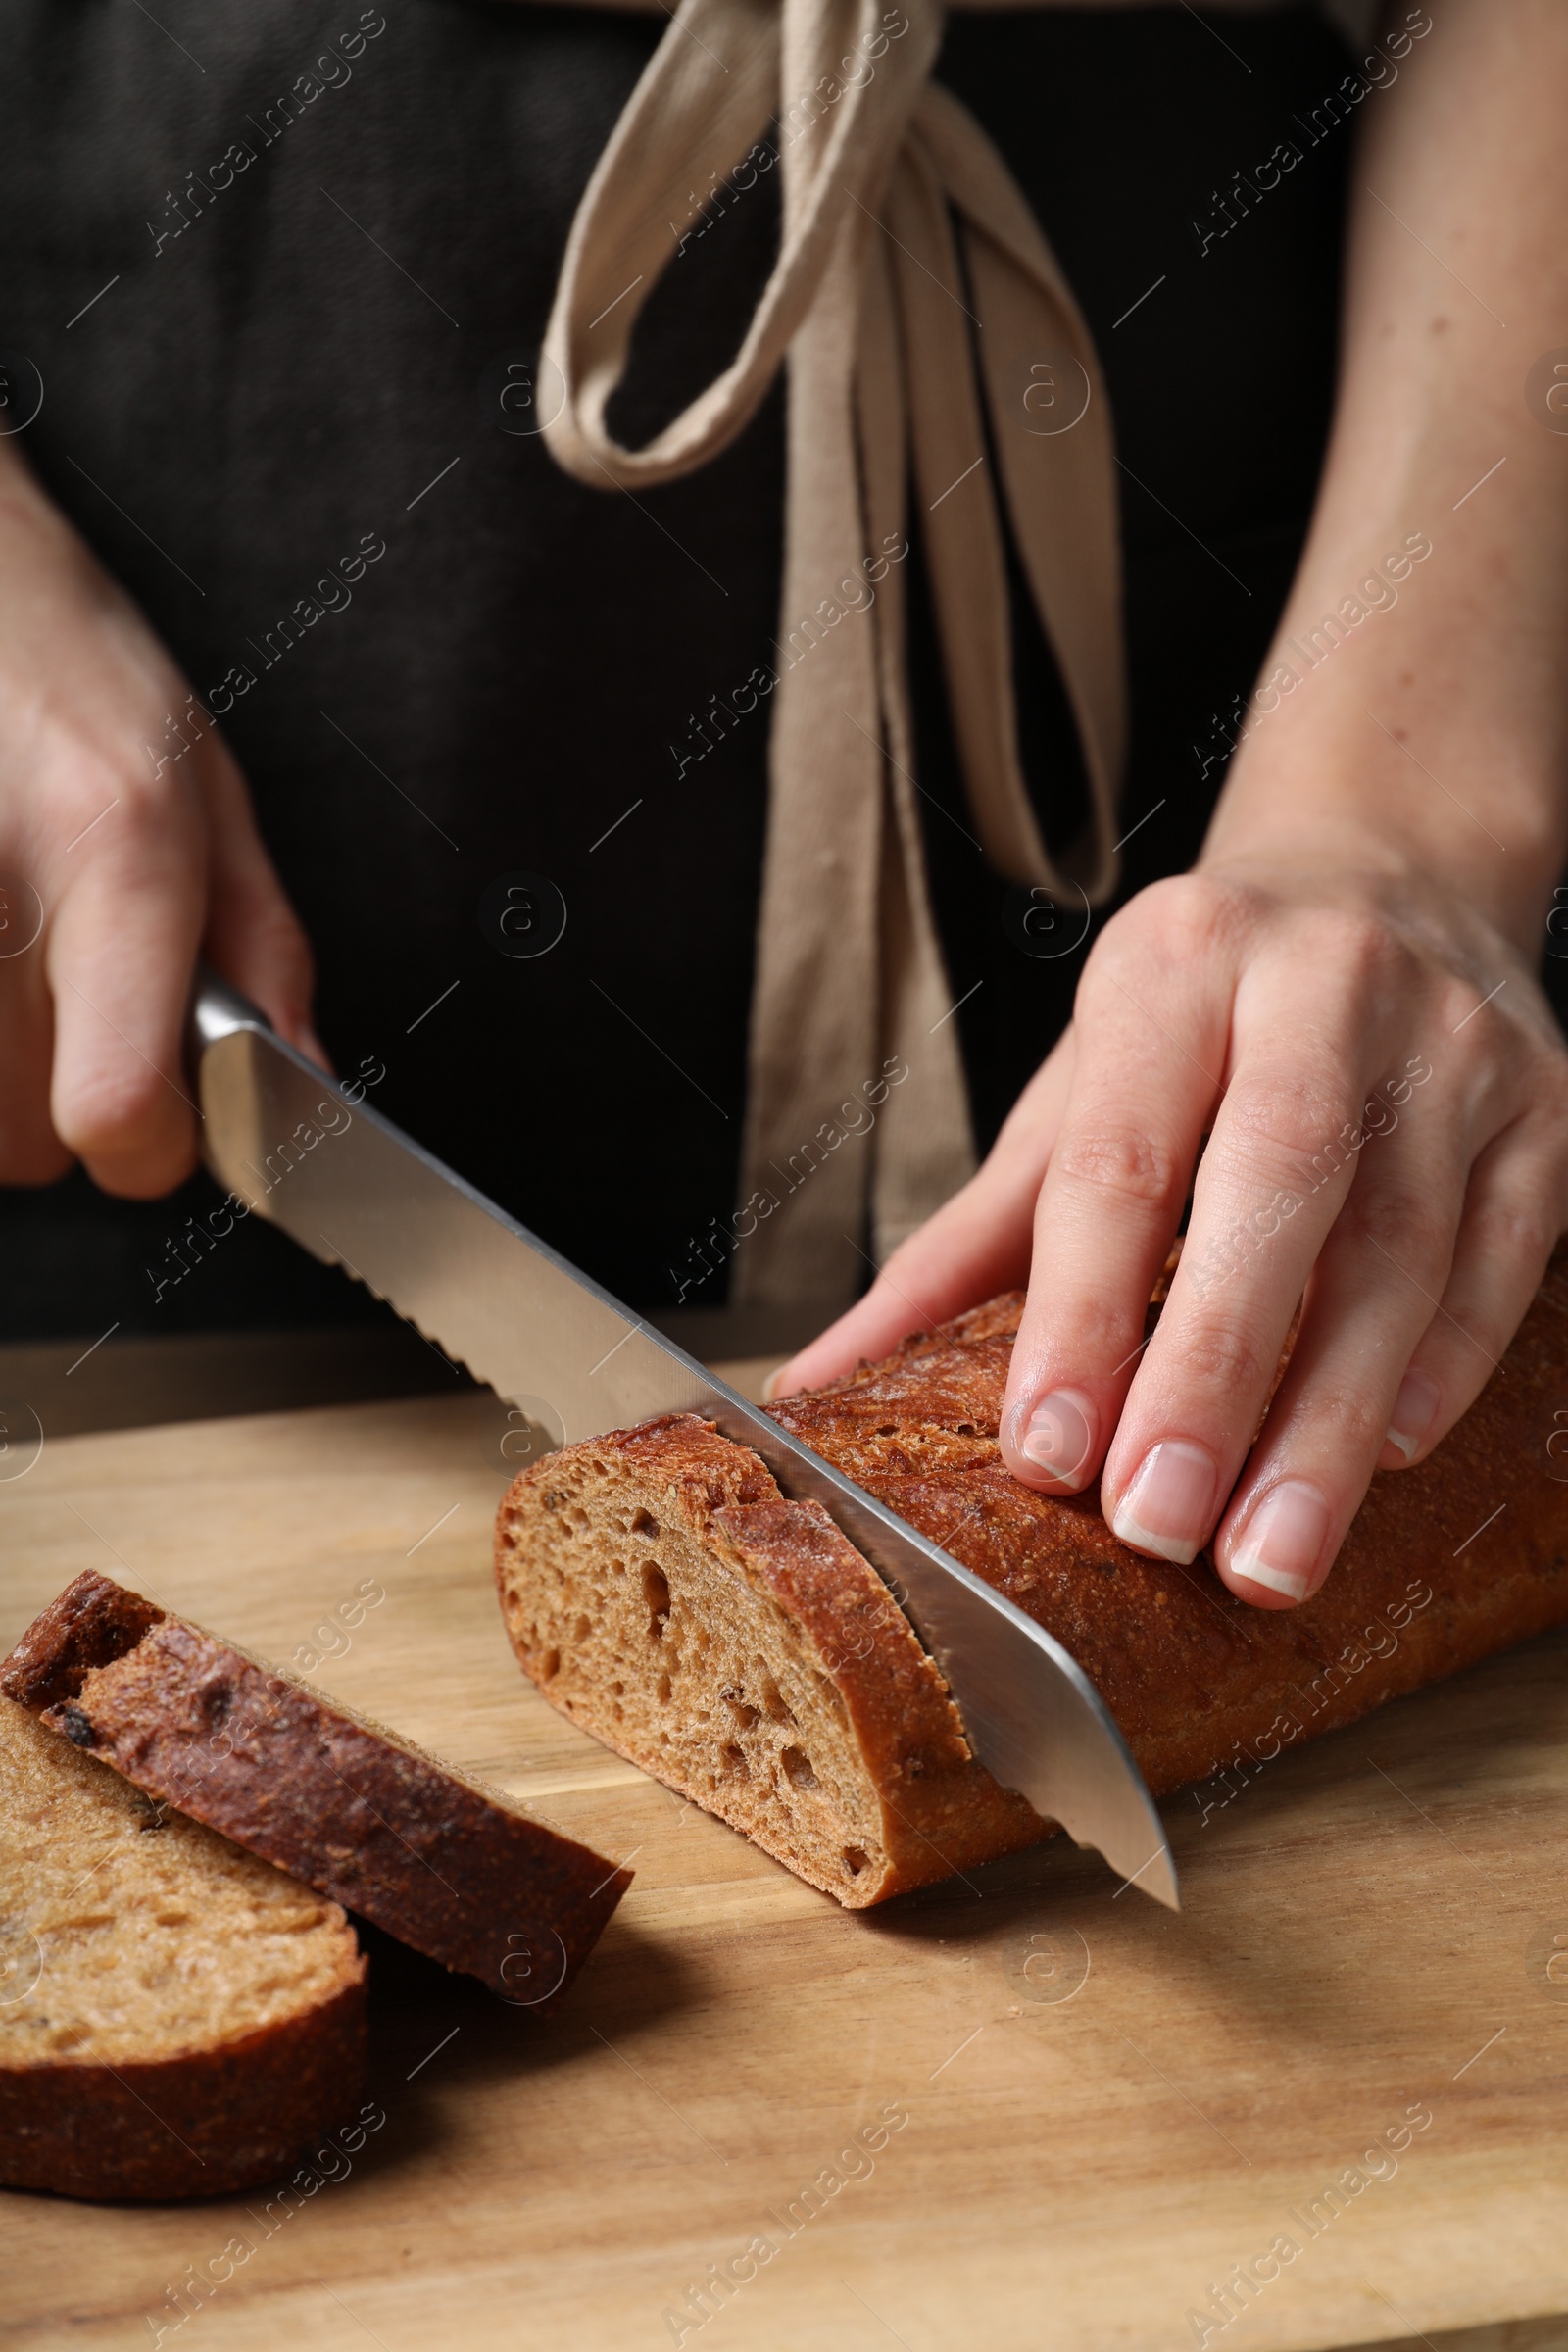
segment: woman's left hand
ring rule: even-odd
[[[1000,1433],[1012,1473],[1044,1493],[1078,1493],[1100,1475],[1105,1515],[1131,1546],[1186,1564],[1208,1541],[1230,1589],[1261,1606],[1288,1606],[1320,1589],[1373,1472],[1422,1460],[1474,1399],[1505,1348],[1568,1217],[1568,1054],[1523,955],[1453,888],[1387,871],[1386,845],[1367,844],[1368,864],[1333,866],[1253,854],[1147,889],[1107,925],[1087,963],[1071,1027],[1021,1099],[973,1181],[893,1255],[865,1298],[785,1370],[780,1390],[820,1383],[1000,1288],[1029,1282]],[[1152,1341],[1144,1348],[1145,1310],[1191,1190],[1194,1203],[1181,1265]],[[1304,1292],[1300,1326],[1285,1379],[1269,1404],[1281,1350]]]
[[[1288,1606],[1319,1590],[1376,1465],[1395,1471],[1427,1455],[1493,1373],[1568,1218],[1568,1055],[1534,975],[1567,845],[1568,433],[1556,412],[1568,257],[1558,226],[1568,190],[1559,95],[1568,72],[1568,16],[1558,0],[1449,0],[1441,17],[1383,44],[1397,65],[1364,108],[1355,166],[1339,407],[1309,540],[1197,871],[1143,892],[1109,922],[1087,962],[1071,1028],[1026,1092],[976,1178],[892,1257],[869,1296],[780,1374],[780,1389],[830,1380],[917,1328],[1028,1280],[1000,1438],[1013,1474],[1045,1492],[1080,1492],[1100,1472],[1106,1514],[1132,1545],[1186,1563],[1208,1539],[1231,1590],[1260,1606]],[[1194,1204],[1181,1266],[1152,1344],[1143,1347],[1145,1307],[1191,1187]],[[1270,1403],[1281,1348],[1299,1301],[1302,1317],[1288,1371]]]

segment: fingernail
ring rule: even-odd
[[[1230,1571],[1298,1601],[1304,1600],[1320,1582],[1318,1570],[1330,1525],[1330,1506],[1316,1489],[1301,1481],[1288,1480],[1273,1488],[1259,1502],[1247,1523],[1244,1536],[1230,1557]]]
[[[1120,1541],[1134,1547],[1186,1566],[1195,1558],[1213,1515],[1218,1479],[1215,1462],[1204,1447],[1189,1441],[1164,1441],[1152,1447],[1142,1462],[1114,1513],[1111,1527]]]
[[[1437,1416],[1441,1402],[1440,1391],[1430,1377],[1419,1371],[1409,1371],[1405,1375],[1394,1403],[1386,1440],[1399,1451],[1407,1462],[1413,1459]]]
[[[1078,1482],[1094,1454],[1097,1415],[1093,1400],[1078,1391],[1056,1390],[1042,1397],[1035,1405],[1019,1444],[1019,1452],[1064,1486]]]

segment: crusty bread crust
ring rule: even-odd
[[[264,2029],[220,2048],[122,2067],[63,2063],[0,2070],[0,2184],[88,2199],[165,2201],[241,2191],[276,2180],[302,2160],[317,2139],[351,2114],[362,2089],[366,2055],[366,1989],[362,1977],[312,2013]]]
[[[1560,1251],[1506,1354],[1500,1372],[1427,1461],[1413,1469],[1376,1475],[1328,1582],[1314,1598],[1295,1610],[1259,1611],[1230,1594],[1205,1554],[1188,1570],[1135,1553],[1115,1540],[1091,1494],[1058,1501],[1024,1487],[1007,1473],[996,1442],[1010,1351],[1024,1298],[1016,1293],[907,1342],[884,1364],[859,1371],[830,1391],[781,1400],[771,1417],[1006,1595],[1065,1644],[1104,1697],[1155,1795],[1214,1772],[1235,1757],[1325,1731],[1568,1618],[1568,1462],[1548,1453],[1568,1399],[1568,1260]]]
[[[829,1664],[863,1765],[881,1804],[881,1842],[891,1868],[877,1895],[929,1883],[984,1859],[1036,1842],[1042,1829],[1032,1807],[1014,1792],[1001,1788],[973,1756],[948,1687],[884,1582],[848,1541],[821,1505],[780,1500],[716,1513],[716,1527]]]
[[[1002,1461],[997,1432],[1022,1293],[991,1300],[825,1391],[771,1406],[778,1423],[946,1548],[1063,1642],[1103,1695],[1155,1795],[1249,1759],[1254,1763],[1568,1618],[1568,1260],[1560,1250],[1496,1377],[1433,1455],[1417,1469],[1376,1476],[1330,1579],[1315,1599],[1295,1610],[1261,1612],[1233,1597],[1205,1556],[1187,1569],[1138,1555],[1115,1540],[1092,1496],[1051,1499],[1015,1482]],[[751,1837],[808,1879],[856,1908],[1050,1834],[1022,1797],[999,1788],[968,1753],[948,1692],[880,1580],[818,1509],[785,1501],[758,1457],[690,1416],[675,1416],[565,1448],[521,1472],[498,1512],[495,1565],[509,1631],[523,1668],[566,1714]],[[883,1802],[885,1844],[874,1869],[849,1875],[825,1867],[804,1798],[793,1807],[777,1774],[766,1810],[716,1766],[722,1734],[707,1732],[678,1771],[644,1703],[654,1656],[626,1642],[612,1700],[595,1641],[576,1645],[554,1588],[602,1569],[605,1541],[579,1506],[614,1488],[617,1525],[676,1518],[719,1565],[768,1596],[779,1649],[804,1648],[835,1687],[865,1780]],[[559,1515],[568,1501],[581,1523],[574,1537]]]
[[[502,1793],[469,1780],[406,1740],[91,1571],[84,1573],[39,1616],[0,1668],[0,1690],[151,1794],[170,1802],[447,1966],[478,1977],[512,2003],[547,2012],[574,1978],[630,1881],[630,1874],[529,1817]]]

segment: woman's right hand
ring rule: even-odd
[[[309,1023],[314,971],[309,947],[259,834],[245,785],[234,760],[136,608],[105,572],[16,456],[0,441],[0,1184],[48,1184],[78,1158],[108,1193],[153,1198],[184,1179],[197,1158],[197,1112],[181,1054],[194,962],[200,951],[302,1051],[326,1063]]]

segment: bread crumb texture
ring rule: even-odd
[[[340,1908],[179,1813],[150,1800],[108,1767],[71,1747],[9,1699],[0,1699],[0,1939],[8,1968],[0,2004],[0,2064],[10,2069],[40,2063],[111,2066],[203,2052],[311,2012],[365,1974],[354,1933]]]
[[[145,1796],[104,1764],[78,1752],[7,1697],[0,1703],[0,2183],[83,2197],[157,2200],[224,2193],[274,2179],[349,2110],[364,2082],[366,1964],[343,1910],[207,1829]]]
[[[786,1502],[761,1461],[692,1416],[674,1415],[548,1457],[514,1482],[497,1520],[497,1576],[507,1627],[522,1667],[564,1713],[852,1908],[949,1874],[976,1858],[1035,1841],[1045,1827],[1024,1800],[999,1788],[971,1754],[945,1684],[880,1579],[817,1505]]]

